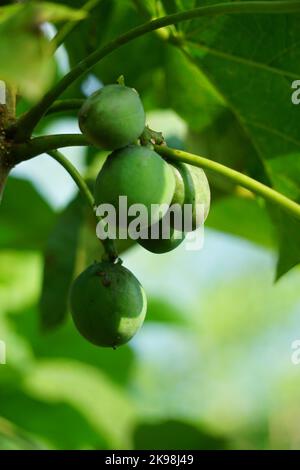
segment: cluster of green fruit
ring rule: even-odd
[[[208,182],[203,170],[181,163],[169,164],[151,148],[150,143],[141,138],[145,128],[145,112],[137,91],[120,84],[106,86],[89,97],[83,105],[79,113],[79,127],[90,143],[102,149],[112,151],[98,175],[95,186],[95,202],[97,206],[110,203],[118,213],[119,205],[119,196],[127,196],[128,206],[141,203],[151,215],[143,229],[148,232],[154,224],[158,224],[159,230],[162,223],[162,215],[160,211],[153,213],[153,206],[158,207],[163,204],[169,209],[174,203],[182,207],[186,204],[190,204],[192,208],[191,230],[195,230],[199,224],[203,222],[208,213],[210,204],[210,192]],[[102,261],[87,268],[74,282],[71,291],[71,307],[73,319],[80,333],[91,342],[99,346],[116,347],[129,341],[141,326],[146,315],[147,301],[143,288],[133,274],[122,266],[121,262]],[[183,241],[185,235],[178,237],[177,229],[173,227],[169,238],[151,239],[151,232],[149,238],[139,238],[138,243],[151,252],[160,253],[171,251]],[[198,207],[204,207],[204,216],[197,215]]]

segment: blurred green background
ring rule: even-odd
[[[50,327],[65,316],[67,290],[75,266],[77,272],[102,255],[95,242],[95,228],[83,205],[69,176],[49,157],[43,155],[17,167],[11,174],[0,209],[0,341],[5,341],[7,363],[0,365],[0,449],[300,449],[300,366],[292,362],[292,343],[300,337],[300,270],[291,268],[299,262],[300,228],[296,222],[275,213],[258,198],[212,174],[208,174],[212,190],[212,208],[206,224],[203,249],[189,252],[185,243],[169,255],[154,255],[137,246],[122,247],[124,263],[144,285],[149,301],[147,320],[139,333],[128,345],[114,351],[96,348],[80,337],[68,316],[60,329],[42,332],[39,324]],[[114,82],[121,73],[141,94],[147,113],[147,122],[156,130],[163,131],[169,144],[210,157],[270,185],[296,200],[300,199],[299,184],[299,109],[290,103],[291,78],[300,75],[299,15],[282,16],[256,16],[205,18],[188,22],[171,29],[172,34],[179,33],[182,43],[173,46],[154,34],[146,36],[107,57],[86,77],[67,90],[63,98],[85,97],[104,83]],[[103,0],[90,17],[75,30],[56,54],[51,69],[57,79],[95,48],[150,16],[159,15],[214,2],[210,0],[149,0],[145,2],[126,0]],[[20,36],[15,21],[0,24],[0,76],[7,70],[9,78],[15,72],[6,65],[9,55],[14,56],[14,64],[18,63],[17,47],[24,61],[24,44],[32,53],[25,78],[19,70],[17,76],[25,97],[18,100],[18,113],[24,112],[54,79],[48,74],[36,75],[47,57],[47,48],[29,48],[38,39],[27,26]],[[87,177],[93,178],[103,162],[105,155],[89,149],[72,148],[64,152]],[[71,112],[43,119],[36,134],[78,132],[77,120]],[[14,50],[9,53],[10,41],[1,48],[1,41],[8,30],[15,39]],[[281,241],[277,275],[289,272],[275,284],[278,237]],[[54,36],[54,24],[45,24],[43,35]],[[80,8],[83,1],[56,1]],[[34,18],[23,13],[23,5],[19,7],[26,25]],[[48,7],[49,22],[55,10]]]

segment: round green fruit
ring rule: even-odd
[[[119,264],[113,264],[109,262],[101,262],[92,265],[79,275],[72,285],[71,294],[71,309],[73,320],[80,334],[93,344],[104,347],[116,347],[126,343],[133,337],[142,325],[146,314],[147,304],[146,296],[140,283],[131,272]]]
[[[172,165],[176,181],[175,190],[171,205],[178,204],[184,209],[184,204],[192,204],[191,210],[192,220],[187,222],[189,222],[190,230],[185,231],[189,231],[197,229],[206,219],[208,215],[210,206],[210,190],[208,181],[204,171],[200,168],[195,167],[181,162],[177,163],[172,162]],[[183,226],[184,219],[182,220],[182,228]],[[174,224],[174,228],[179,228]]]
[[[158,222],[164,215],[167,211],[173,197],[175,186],[175,179],[171,167],[154,151],[146,147],[132,145],[114,152],[108,157],[97,177],[95,187],[95,200],[97,207],[101,204],[111,204],[115,209],[118,218],[120,211],[120,196],[126,196],[128,208],[135,204],[142,204],[145,212],[145,216],[141,223],[141,228],[147,227],[152,223]],[[158,205],[165,204],[165,211],[160,210]],[[116,223],[121,227],[125,227],[126,224],[121,221]],[[157,208],[152,206],[157,204]],[[132,219],[128,217],[129,221]]]
[[[114,84],[108,85],[97,91],[87,98],[79,112],[79,127],[90,143],[107,150],[114,150],[125,146],[137,140],[144,130],[145,124],[145,114],[143,106],[138,93],[134,89],[121,85]]]
[[[142,247],[149,251],[153,253],[158,254],[166,253],[172,251],[178,247],[183,241],[185,237],[185,234],[171,227],[170,228],[170,235],[168,238],[164,238],[162,234],[162,227],[163,219],[154,225],[154,230],[157,230],[158,238],[152,238],[151,233],[153,227],[149,227],[147,230],[147,234],[148,238],[139,238],[137,241]]]

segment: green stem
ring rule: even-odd
[[[82,99],[72,99],[66,100],[68,99],[64,100],[59,100],[55,101],[53,105],[49,108],[46,114],[47,115],[48,115],[60,112],[64,112],[72,110],[78,111],[84,102],[86,100]]]
[[[194,9],[173,14],[147,22],[127,32],[104,46],[99,48],[92,53],[80,62],[67,74],[33,107],[25,114],[21,116],[16,125],[11,127],[9,131],[19,141],[23,141],[30,137],[36,125],[49,108],[54,102],[71,84],[88,71],[100,60],[120,47],[145,34],[170,25],[200,17],[209,16],[231,14],[248,14],[253,13],[268,14],[291,13],[300,12],[300,0],[296,1],[248,1],[224,3],[200,7]]]
[[[163,157],[169,160],[180,161],[201,168],[207,169],[217,173],[229,179],[233,182],[257,194],[270,202],[279,206],[285,211],[296,218],[300,219],[300,205],[282,194],[248,176],[212,160],[196,155],[187,152],[169,148],[168,147],[155,145],[155,150]]]
[[[94,213],[95,210],[95,204],[94,199],[89,189],[87,184],[84,180],[79,172],[73,164],[60,152],[56,150],[52,150],[47,153],[65,168],[65,169],[70,175],[80,190],[82,195],[85,199],[90,207],[91,207]]]
[[[48,152],[51,150],[59,148],[75,146],[85,146],[89,145],[84,136],[80,134],[56,134],[58,135],[41,136],[28,141],[29,142],[18,144],[14,144],[11,149],[10,157],[13,161],[15,165],[16,164],[21,162],[35,157],[43,153]]]
[[[94,214],[96,208],[94,199],[92,194],[87,184],[84,180],[79,172],[73,164],[60,152],[56,150],[53,150],[46,153],[53,158],[64,167],[78,187],[83,197],[91,208]],[[108,238],[105,240],[101,240],[107,257],[110,261],[114,262],[118,257],[117,251],[114,244],[113,240]],[[98,217],[99,222],[101,223],[101,221]]]
[[[58,48],[65,40],[67,36],[71,33],[82,20],[77,20],[79,21],[71,21],[65,24],[57,33],[54,37],[51,42],[54,47],[54,49]],[[83,10],[87,12],[91,12],[99,3],[102,0],[89,0],[86,4],[81,7],[81,10]]]

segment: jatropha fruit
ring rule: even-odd
[[[108,156],[104,165],[98,175],[95,186],[95,201],[97,206],[106,203],[112,204],[115,208],[118,215],[119,211],[119,196],[126,196],[128,207],[137,204],[142,204],[147,211],[147,214],[152,216],[153,223],[157,222],[163,215],[157,208],[156,212],[152,205],[170,204],[174,194],[175,186],[175,179],[171,167],[154,151],[146,147],[136,145],[132,145],[116,151]],[[148,226],[150,217],[145,217],[144,226]]]
[[[147,307],[146,295],[140,283],[131,272],[119,263],[114,264],[110,262],[100,262],[92,265],[79,275],[72,285],[71,294],[71,311],[74,322],[79,332],[89,341],[98,346],[115,348],[129,341],[141,327],[145,318]]]
[[[143,106],[137,91],[124,85],[112,84],[104,87],[97,91],[87,98],[79,112],[79,127],[90,143],[98,147],[108,150],[113,150],[124,147],[129,144],[134,142],[139,138],[143,131],[145,126],[145,114]]]

